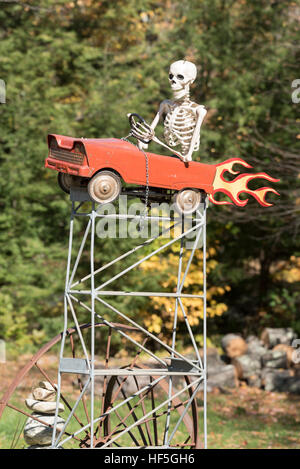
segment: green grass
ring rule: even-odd
[[[277,394],[260,392],[255,394],[240,394],[237,389],[233,394],[225,395],[208,395],[208,448],[246,448],[251,449],[300,448],[300,418],[299,399]],[[16,427],[20,429],[26,418],[21,417],[11,409],[6,409],[0,424],[0,448],[9,448],[13,439]],[[173,442],[183,442],[187,435],[186,428],[181,424]],[[165,418],[159,419],[158,434],[162,438],[164,427]],[[132,438],[127,434],[122,441],[122,446],[132,446]],[[79,429],[78,423],[73,421],[68,428],[69,433]],[[86,422],[83,409],[80,404],[77,413],[79,418]],[[178,413],[172,413],[171,430],[178,419]],[[17,448],[27,447],[22,436],[17,443]],[[121,418],[130,411],[124,405],[120,410]],[[113,417],[111,423],[113,429],[119,422],[118,417]],[[131,433],[141,442],[141,438],[137,428]],[[136,411],[137,419],[143,414],[138,407]],[[151,410],[150,402],[146,402],[146,411]],[[199,411],[200,425],[203,419]],[[146,435],[145,425],[143,429]],[[63,417],[67,416],[66,411]],[[73,446],[69,444],[65,447]]]
[[[24,427],[27,417],[19,414],[13,410],[7,407],[0,422],[0,448],[5,449],[11,448],[12,446],[16,449],[21,449],[28,446],[24,440],[22,431]],[[140,428],[136,427],[131,430],[131,436],[128,432],[122,437],[121,446],[133,446],[133,439],[142,446],[150,444],[147,434],[147,429],[144,423]],[[118,416],[113,413],[110,422],[111,429],[117,428],[118,432],[124,430],[124,425],[120,424],[120,420],[127,416],[130,410],[125,404],[118,409]],[[180,423],[172,444],[179,443],[187,439],[188,434],[184,424]],[[163,437],[166,419],[166,415],[157,419],[157,432],[159,444],[162,444]],[[83,406],[80,403],[76,411],[76,415],[83,424],[87,424],[87,421]],[[72,418],[66,430],[70,434],[80,429],[80,425],[76,419]],[[171,433],[179,418],[179,413],[176,411],[171,413],[170,432]],[[140,418],[144,415],[141,406],[138,404],[134,411],[136,419]],[[148,430],[152,438],[152,444],[155,444],[153,422],[149,422],[148,426]],[[78,442],[71,440],[63,448],[74,448],[78,447]],[[145,400],[145,413],[150,412],[152,408],[149,400]],[[131,415],[126,421],[127,425],[134,423],[134,419]],[[70,411],[66,411],[60,415],[67,420]],[[30,413],[28,409],[16,402],[12,403]],[[138,398],[134,398],[130,403],[133,408],[138,401]],[[73,406],[75,402],[68,395],[68,402]],[[162,412],[167,410],[166,406],[157,412],[157,416]],[[87,400],[87,407],[90,416],[90,404]],[[81,432],[78,436],[79,438],[85,433]],[[121,401],[116,401],[116,405]],[[142,438],[141,431],[145,439]],[[118,439],[116,443],[120,443]],[[16,437],[20,434],[19,438]]]

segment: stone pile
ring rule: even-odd
[[[28,449],[33,449],[44,448],[50,446],[52,441],[52,426],[54,426],[56,406],[56,391],[50,383],[46,381],[43,381],[39,383],[38,387],[33,388],[32,393],[25,401],[26,406],[32,411],[32,418],[28,418],[25,424],[24,431],[24,438],[29,447]],[[57,424],[57,432],[61,431],[65,422],[65,420],[58,415]],[[64,412],[64,405],[59,402],[59,413]]]

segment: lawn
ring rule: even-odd
[[[216,390],[208,395],[208,447],[235,449],[242,448],[255,449],[300,448],[300,397],[286,394],[266,392],[258,389],[243,386],[233,390],[220,392]],[[0,448],[10,448],[15,435],[21,434],[15,448],[27,447],[22,435],[22,428],[27,418],[10,409],[6,409],[0,421]],[[37,369],[33,368],[29,375],[25,377],[9,403],[17,406],[30,413],[23,401],[28,395],[34,383],[38,383],[41,377]],[[18,370],[28,361],[28,357],[23,356],[0,367],[1,381],[0,395],[6,389]],[[44,357],[41,364],[54,381],[56,380],[57,366],[57,360],[55,356]],[[71,404],[76,398],[73,376],[68,375],[64,390]],[[180,424],[173,442],[178,443],[185,441],[187,433],[184,425]],[[201,393],[198,400],[200,433],[202,438],[202,406]],[[160,439],[164,431],[165,417],[158,420],[158,434]],[[86,423],[84,407],[80,404],[76,412],[81,420]],[[172,413],[170,428],[174,428],[178,416],[177,411]],[[130,410],[125,406],[120,409],[120,417],[123,418]],[[145,403],[145,412],[149,412],[151,408],[151,403],[149,398]],[[67,430],[72,432],[79,428],[76,421]],[[112,428],[120,422],[120,418],[112,417]],[[143,414],[138,406],[135,413],[138,418]],[[132,441],[127,436],[124,443],[131,445]],[[99,396],[96,401],[96,408],[100,409]],[[133,434],[140,438],[136,428]],[[61,415],[67,419],[68,411]],[[148,424],[153,427],[153,421]],[[119,426],[120,431],[125,427]]]
[[[208,395],[208,448],[237,449],[241,448],[254,449],[269,449],[300,448],[300,401],[299,397],[275,393],[271,393],[244,387],[229,393],[214,393]],[[2,449],[10,447],[16,428],[21,429],[26,417],[21,417],[11,409],[7,409],[0,423],[0,445]],[[184,440],[186,435],[182,425],[177,435],[177,442]],[[18,441],[17,448],[22,448],[26,445],[22,437]],[[78,416],[83,419],[83,410],[78,409]],[[159,423],[159,431],[163,430]],[[74,425],[73,430],[79,428]],[[130,444],[129,438],[126,444]]]

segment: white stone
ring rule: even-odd
[[[49,390],[44,388],[38,387],[40,388],[34,388],[32,391],[33,398],[36,400],[43,401],[48,401],[52,402],[56,400],[56,392],[53,390]]]
[[[25,424],[24,431],[24,438],[27,444],[31,446],[44,446],[51,445],[53,429],[29,417]],[[50,425],[54,425],[55,416],[47,416],[34,413],[33,412],[32,416],[37,418],[46,424]],[[57,434],[61,431],[65,422],[61,417],[58,417],[57,422]]]
[[[39,387],[42,388],[46,389],[50,391],[55,391],[55,387],[54,389],[50,382],[46,381],[42,381],[40,382],[39,383]],[[56,386],[55,383],[54,386]]]
[[[56,402],[46,402],[40,401],[33,399],[29,399],[29,398],[25,400],[26,406],[32,411],[44,414],[50,414],[54,415],[55,414],[56,406]],[[59,413],[60,413],[64,411],[64,405],[61,403],[59,403],[59,409],[58,407]]]

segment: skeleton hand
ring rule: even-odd
[[[145,122],[143,118],[136,114],[129,114],[128,116],[130,121],[131,129],[131,135],[138,139],[139,143],[141,142],[146,145],[151,141],[154,136],[154,130]],[[140,120],[136,121],[133,117],[136,117]]]
[[[185,162],[189,162],[192,161],[192,152],[189,151],[183,158],[184,163]]]

